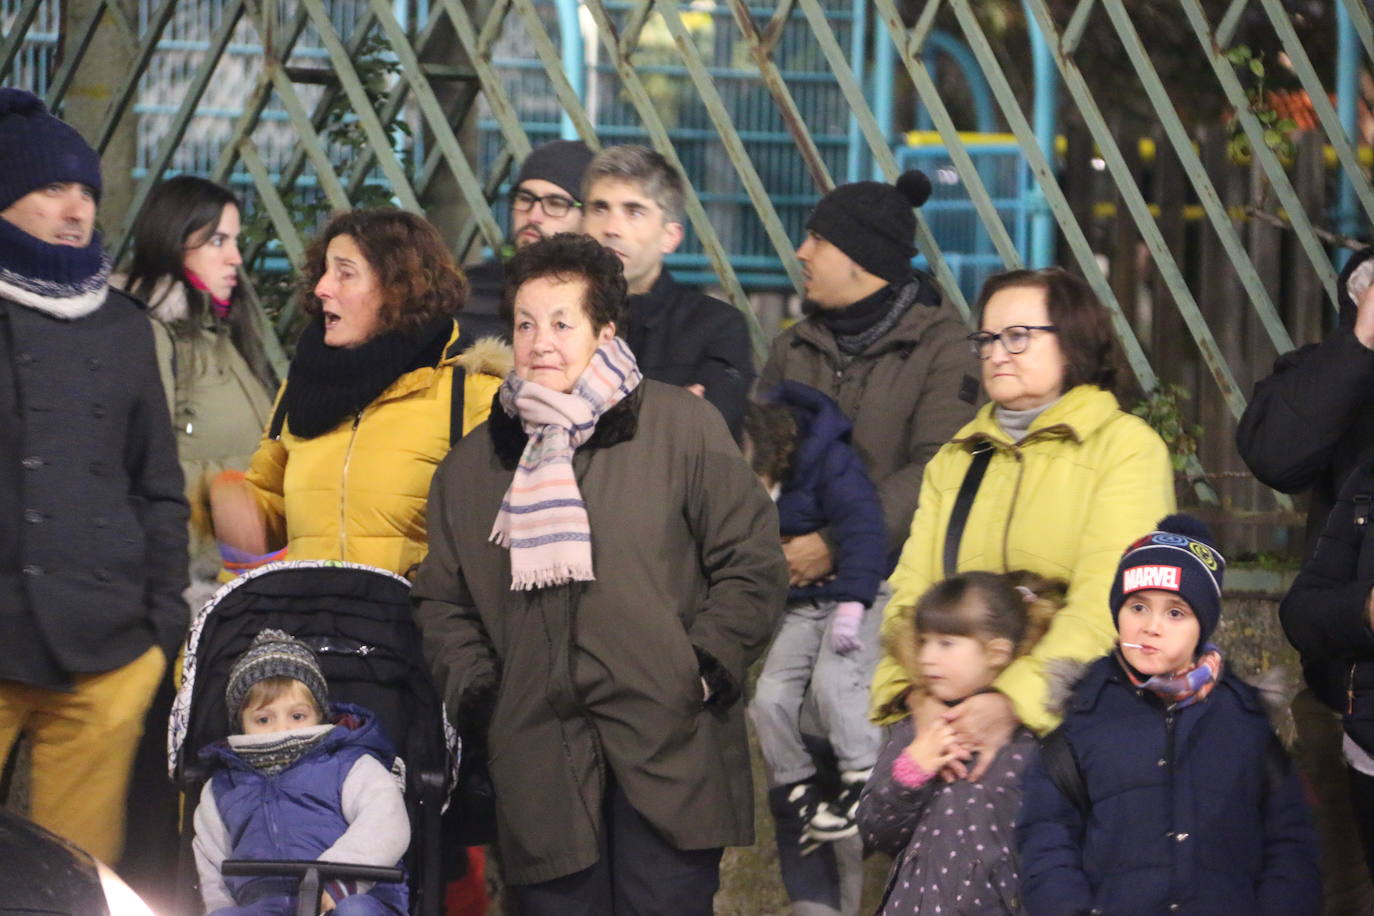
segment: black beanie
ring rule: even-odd
[[[900,176],[895,186],[877,181],[864,181],[839,186],[821,198],[805,226],[842,251],[866,271],[894,285],[902,284],[911,274],[910,261],[917,251],[914,242],[916,224],[913,208],[921,206],[930,196],[931,184],[926,175],[918,170],[911,170]]]
[[[0,210],[6,209],[17,200],[37,189],[53,183],[77,182],[91,187],[98,200],[101,190],[100,157],[73,127],[49,113],[41,99],[29,92],[14,88],[0,88]]]
[[[570,195],[573,200],[581,202],[582,177],[594,154],[583,141],[555,140],[544,144],[533,150],[522,166],[512,187],[518,187],[522,182],[532,179],[548,181],[558,186]]]
[[[1137,591],[1158,589],[1178,593],[1191,607],[1200,625],[1200,644],[1208,639],[1218,624],[1222,608],[1221,599],[1225,559],[1217,549],[1211,532],[1201,520],[1187,514],[1173,514],[1161,520],[1154,531],[1131,544],[1124,553],[1112,584],[1109,601],[1116,622],[1125,596]]]

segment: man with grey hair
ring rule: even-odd
[[[630,293],[627,340],[645,376],[665,383],[687,387],[717,407],[738,442],[748,392],[755,375],[747,326],[742,314],[731,305],[678,284],[663,265],[663,258],[678,248],[684,237],[682,218],[685,181],[661,154],[642,146],[629,145],[606,148],[592,160],[583,177],[584,231],[620,257]]]

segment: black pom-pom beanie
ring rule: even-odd
[[[914,241],[916,223],[913,208],[921,206],[930,196],[931,184],[926,175],[917,169],[902,174],[895,185],[872,181],[857,182],[836,187],[819,201],[807,223],[807,228],[838,248],[866,271],[894,285],[900,285],[911,275],[910,261],[917,251]]]

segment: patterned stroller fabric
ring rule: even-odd
[[[184,757],[189,764],[201,748],[228,733],[223,692],[229,668],[262,628],[275,627],[288,631],[315,649],[335,699],[364,705],[376,713],[406,765],[445,773],[450,787],[456,779],[459,752],[458,741],[430,681],[411,616],[408,580],[376,567],[333,561],[289,561],[267,565],[224,585],[196,615],[189,634],[180,687],[174,702],[168,728],[168,774],[176,780]]]

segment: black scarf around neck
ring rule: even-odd
[[[287,424],[294,435],[308,439],[324,434],[352,415],[356,415],[405,373],[438,363],[452,330],[452,318],[442,318],[409,332],[387,331],[352,349],[325,345],[323,320],[318,318],[311,321],[302,332],[289,371],[283,402]]]
[[[894,286],[886,285],[858,301],[839,309],[826,309],[818,311],[818,318],[836,337],[857,335],[876,324],[887,312],[895,291]]]
[[[856,358],[895,327],[911,307],[919,301],[938,306],[939,296],[930,296],[920,275],[914,275],[907,283],[899,286],[886,286],[846,308],[819,313],[820,320],[833,334],[843,365]]]

